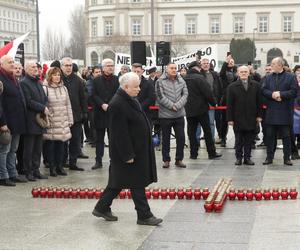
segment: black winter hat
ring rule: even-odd
[[[61,66],[60,62],[57,60],[53,61],[50,65],[50,67],[56,67],[60,68]]]

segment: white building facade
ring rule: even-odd
[[[282,56],[293,66],[300,63],[300,0],[217,0],[213,1],[203,0],[154,0],[154,41],[171,41],[173,53],[178,54],[190,53],[214,43],[218,43],[218,61],[224,61],[232,38],[241,39],[248,38],[255,40],[256,50],[256,62],[258,66],[263,66],[276,56]],[[86,0],[86,11],[88,26],[88,35],[86,47],[86,63],[91,66],[106,57],[113,57],[114,52],[130,52],[130,41],[146,41],[149,45],[151,41],[151,5],[150,0]]]
[[[36,9],[34,0],[0,0],[0,47],[3,47],[6,43],[11,41],[16,38],[30,31],[31,31],[30,35],[24,40],[25,59],[32,60],[37,60],[37,44],[36,21]]]

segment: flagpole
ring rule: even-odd
[[[37,43],[37,61],[40,62],[40,41],[39,26],[39,7],[38,0],[36,0],[36,27]]]

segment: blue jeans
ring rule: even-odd
[[[212,134],[213,141],[215,141],[215,110],[210,110],[208,111],[210,126]]]
[[[10,143],[7,145],[0,144],[0,179],[5,179],[12,178],[17,176],[16,163],[16,152],[18,148],[19,143],[20,135],[12,135],[12,139]]]

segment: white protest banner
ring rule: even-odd
[[[116,53],[115,56],[115,74],[117,75],[120,71],[122,66],[125,65],[130,67],[131,65],[131,56],[128,54],[120,53]],[[155,58],[151,57],[146,57],[146,68],[144,69],[147,69],[153,66],[155,66]]]
[[[174,58],[172,58],[172,62],[176,63],[177,65],[178,70],[182,68],[183,67],[188,67],[189,63],[196,60],[197,53],[198,55],[199,53],[199,58],[205,58],[209,59],[211,64],[215,67],[217,67],[218,58],[217,53],[217,44],[214,44],[209,46],[198,50],[198,52],[192,53],[182,56]]]

